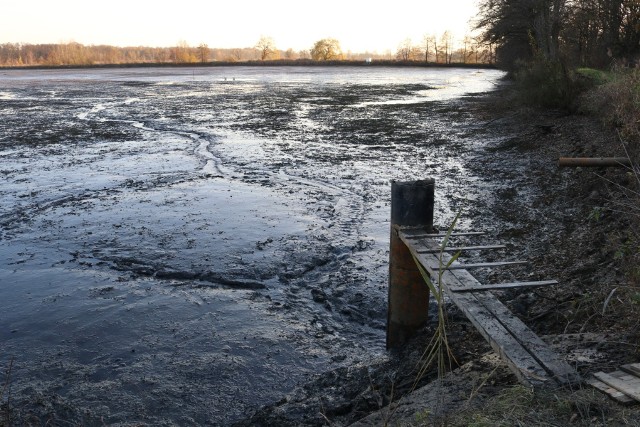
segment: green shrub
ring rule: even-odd
[[[613,79],[613,73],[601,70],[590,68],[578,68],[576,71],[578,78],[583,79],[587,82],[588,86],[597,86],[605,84],[611,82]]]
[[[538,56],[532,61],[520,64],[519,68],[515,75],[516,85],[521,101],[525,104],[549,108],[573,109],[578,95],[585,89],[586,83],[577,78],[576,74],[559,61],[550,61]]]

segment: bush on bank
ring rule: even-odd
[[[635,154],[639,154],[637,148],[640,143],[640,68],[630,69],[619,68],[612,71],[608,80],[597,86],[584,97],[582,104],[585,110],[595,114],[619,131],[622,139],[634,149]]]
[[[560,61],[550,61],[542,57],[537,57],[530,61],[519,65],[518,69],[514,74],[516,89],[521,102],[526,105],[530,105],[545,108],[557,108],[571,110],[575,109],[575,103],[579,95],[585,90],[588,85],[584,80],[579,78],[575,71]]]

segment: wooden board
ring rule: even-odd
[[[627,373],[640,377],[640,363],[635,363],[637,364],[630,364],[621,366],[621,370]]]
[[[442,271],[432,266],[440,264],[440,255],[445,264],[452,258],[447,254],[420,253],[419,250],[437,247],[434,241],[409,239],[401,230],[399,235],[415,257],[435,280],[441,275],[440,286],[467,317],[522,382],[535,386],[543,386],[550,383],[568,384],[580,381],[577,373],[554,353],[551,348],[516,317],[492,294],[482,292],[456,293],[455,290],[462,290],[472,287],[482,286],[466,269],[451,271]]]
[[[578,374],[565,362],[557,357],[556,353],[516,317],[492,294],[481,293],[455,294],[455,290],[462,290],[472,287],[483,286],[466,270],[442,271],[442,287],[452,300],[467,316],[494,348],[508,363],[520,378],[530,383],[544,381],[552,374],[560,384],[580,382]],[[432,254],[421,254],[417,252],[418,248],[434,247],[436,243],[429,241],[409,242],[403,239],[414,255],[436,280],[441,271],[428,267],[440,263],[439,256]],[[451,257],[447,254],[442,254],[442,262],[446,263]]]
[[[614,375],[601,372],[595,373],[594,376],[599,380],[623,393],[628,396],[640,402],[640,378],[630,374],[626,374],[618,370]]]
[[[553,280],[548,280],[544,281],[516,282],[511,283],[495,284],[491,284],[469,287],[463,289],[459,289],[451,290],[454,292],[476,292],[494,290],[501,290],[518,288],[535,287],[548,286],[553,285],[557,285],[559,281]]]
[[[433,238],[443,238],[447,236],[447,233],[430,233],[422,231],[417,230],[403,229],[399,229],[404,233],[406,237],[410,239]],[[485,235],[485,232],[455,232],[450,234],[451,237],[457,237],[478,236]]]
[[[616,389],[610,386],[595,378],[591,378],[587,380],[586,379],[586,383],[603,392],[616,401],[616,402],[627,405],[636,401],[623,393]]]
[[[488,268],[505,266],[518,265],[528,264],[528,261],[504,261],[500,262],[493,262],[473,263],[463,264],[455,262],[447,268],[445,263],[442,267],[442,269],[453,270],[464,270],[480,268]],[[430,267],[431,270],[438,271],[440,268],[439,263]]]
[[[476,294],[478,300],[512,333],[514,337],[531,355],[538,362],[550,373],[559,384],[563,385],[576,384],[581,382],[580,376],[569,364],[558,356],[556,352],[530,329],[492,294],[486,293]]]
[[[494,250],[505,249],[507,245],[480,245],[476,246],[472,246],[450,247],[430,249],[420,249],[416,252],[421,253],[429,253],[452,252],[476,251],[489,250]]]

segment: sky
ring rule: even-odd
[[[3,0],[0,15],[0,43],[60,43],[73,41],[87,45],[108,44],[118,46],[174,46],[183,41],[194,47],[204,42],[210,47],[231,48],[254,47],[261,36],[272,37],[277,49],[309,50],[315,41],[328,37],[338,39],[343,51],[383,53],[388,50],[394,52],[403,41],[409,38],[416,44],[420,43],[425,34],[435,34],[439,37],[445,30],[451,31],[458,40],[470,32],[469,22],[477,13],[477,0],[394,0],[390,1],[332,0],[313,2],[298,0],[186,0],[174,1],[122,0]]]

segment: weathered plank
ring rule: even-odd
[[[505,249],[507,245],[481,245],[477,246],[471,246],[451,247],[428,249],[418,249],[417,252],[420,253],[429,253],[452,252],[476,251],[489,250],[494,250]]]
[[[443,238],[447,236],[447,233],[429,233],[421,232],[414,230],[403,230],[408,238],[412,239],[431,238]],[[484,232],[454,232],[449,235],[453,237],[478,236],[487,234]]]
[[[567,362],[560,358],[556,352],[530,329],[492,294],[482,293],[477,295],[479,302],[485,306],[514,336],[514,337],[561,385],[575,384],[580,382],[580,378],[578,374]]]
[[[536,359],[531,356],[497,318],[478,302],[476,294],[456,294],[448,290],[455,288],[463,288],[469,285],[476,285],[480,284],[465,270],[460,270],[460,277],[455,276],[451,271],[442,271],[442,279],[439,284],[442,288],[467,317],[516,375],[521,382],[534,386],[543,386],[551,380],[547,372]],[[410,244],[401,231],[400,237],[418,260],[432,276],[439,276],[439,271],[430,268],[431,265],[438,261],[438,256],[431,254],[418,254],[414,245]]]
[[[626,405],[627,405],[636,401],[618,390],[610,386],[595,378],[591,378],[587,380],[586,379],[586,383],[603,392],[613,399],[617,402]]]
[[[512,314],[494,295],[483,292],[459,293],[455,291],[482,286],[466,269],[441,271],[440,265],[445,265],[451,258],[450,254],[421,253],[417,250],[426,248],[435,249],[437,244],[430,240],[416,241],[409,238],[401,231],[400,237],[415,257],[435,280],[441,275],[439,284],[449,297],[461,310],[514,372],[522,382],[537,386],[549,383],[551,376],[560,384],[576,383],[580,380],[577,373],[519,319]]]
[[[443,265],[441,269],[454,270],[464,270],[480,268],[486,268],[528,264],[528,261],[502,261],[498,262],[492,262],[474,263],[462,264],[457,262],[449,266]],[[430,268],[437,271],[440,269],[440,264],[433,266]]]
[[[463,289],[459,289],[451,290],[454,292],[473,292],[495,290],[501,290],[518,288],[535,287],[548,286],[553,285],[557,285],[559,281],[553,280],[548,280],[544,281],[539,281],[519,282],[496,284],[491,284],[468,287]]]
[[[623,371],[636,376],[640,378],[640,363],[635,363],[637,364],[632,364],[622,365],[620,369]]]
[[[594,375],[597,379],[614,388],[637,401],[640,401],[640,378],[636,377],[637,376],[622,373],[613,375],[602,372],[594,373]]]

